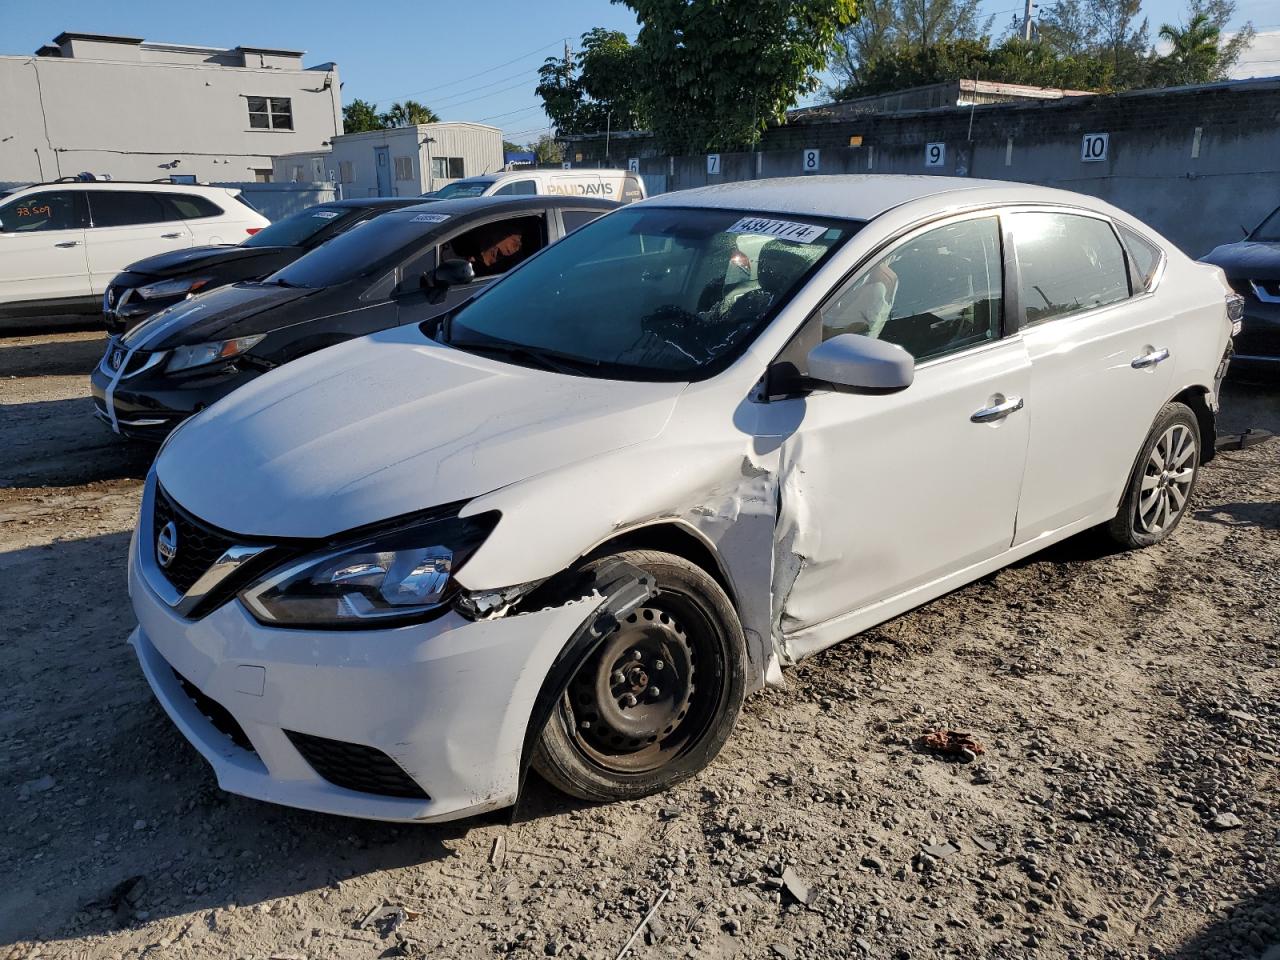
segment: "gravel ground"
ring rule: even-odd
[[[787,686],[752,698],[726,751],[704,775],[665,796],[599,808],[568,801],[534,781],[515,812],[441,827],[384,825],[297,812],[226,795],[153,701],[125,639],[132,626],[123,565],[148,453],[117,442],[91,419],[84,377],[103,349],[99,333],[62,330],[0,341],[0,877],[0,957],[311,958],[558,956],[614,959],[655,903],[662,903],[631,949],[631,957],[1102,957],[1280,957],[1280,443],[1222,456],[1204,470],[1192,513],[1169,543],[1138,553],[1113,553],[1090,537],[1077,538],[928,605],[787,672]],[[1223,425],[1280,428],[1280,392],[1234,386],[1225,398]],[[935,725],[973,732],[987,749],[974,763],[952,762],[915,749],[916,737]]]

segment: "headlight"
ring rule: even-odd
[[[311,554],[257,581],[241,593],[241,599],[258,620],[269,625],[320,628],[381,626],[415,620],[441,607],[449,598],[453,574],[487,536],[497,522],[498,513],[492,512],[464,520],[456,517],[426,521],[365,539],[345,547]]]
[[[209,284],[212,278],[204,277],[195,279],[183,278],[160,281],[136,288],[135,293],[145,300],[188,295],[197,292]]]
[[[166,371],[174,372],[231,359],[247,351],[263,339],[265,334],[244,337],[175,348],[166,366]]]

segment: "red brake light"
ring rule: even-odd
[[[256,227],[250,227],[246,229],[247,234],[251,236],[261,231],[264,228]]]

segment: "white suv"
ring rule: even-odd
[[[60,182],[22,187],[0,195],[0,317],[97,311],[102,294],[116,274],[135,261],[166,251],[204,245],[238,243],[270,223],[244,200],[236,189],[184,184],[105,182]]]

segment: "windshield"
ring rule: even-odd
[[[299,246],[341,217],[356,212],[356,208],[329,206],[321,205],[308,208],[269,225],[240,244],[246,247],[281,246]]]
[[[482,196],[487,189],[493,185],[494,181],[490,180],[468,180],[456,181],[426,195],[434,199],[443,199],[466,198]]]
[[[383,268],[407,247],[412,247],[450,218],[448,215],[416,213],[412,207],[358,223],[265,279],[262,283],[293,287],[321,288],[336,285]]]
[[[463,349],[550,358],[600,376],[652,380],[693,380],[708,377],[733,361],[821,263],[861,226],[856,223],[805,216],[750,214],[739,211],[653,207],[613,212],[570,234],[461,308],[446,326],[448,342]]]
[[[1280,208],[1274,211],[1254,230],[1249,239],[1262,242],[1280,242]]]

